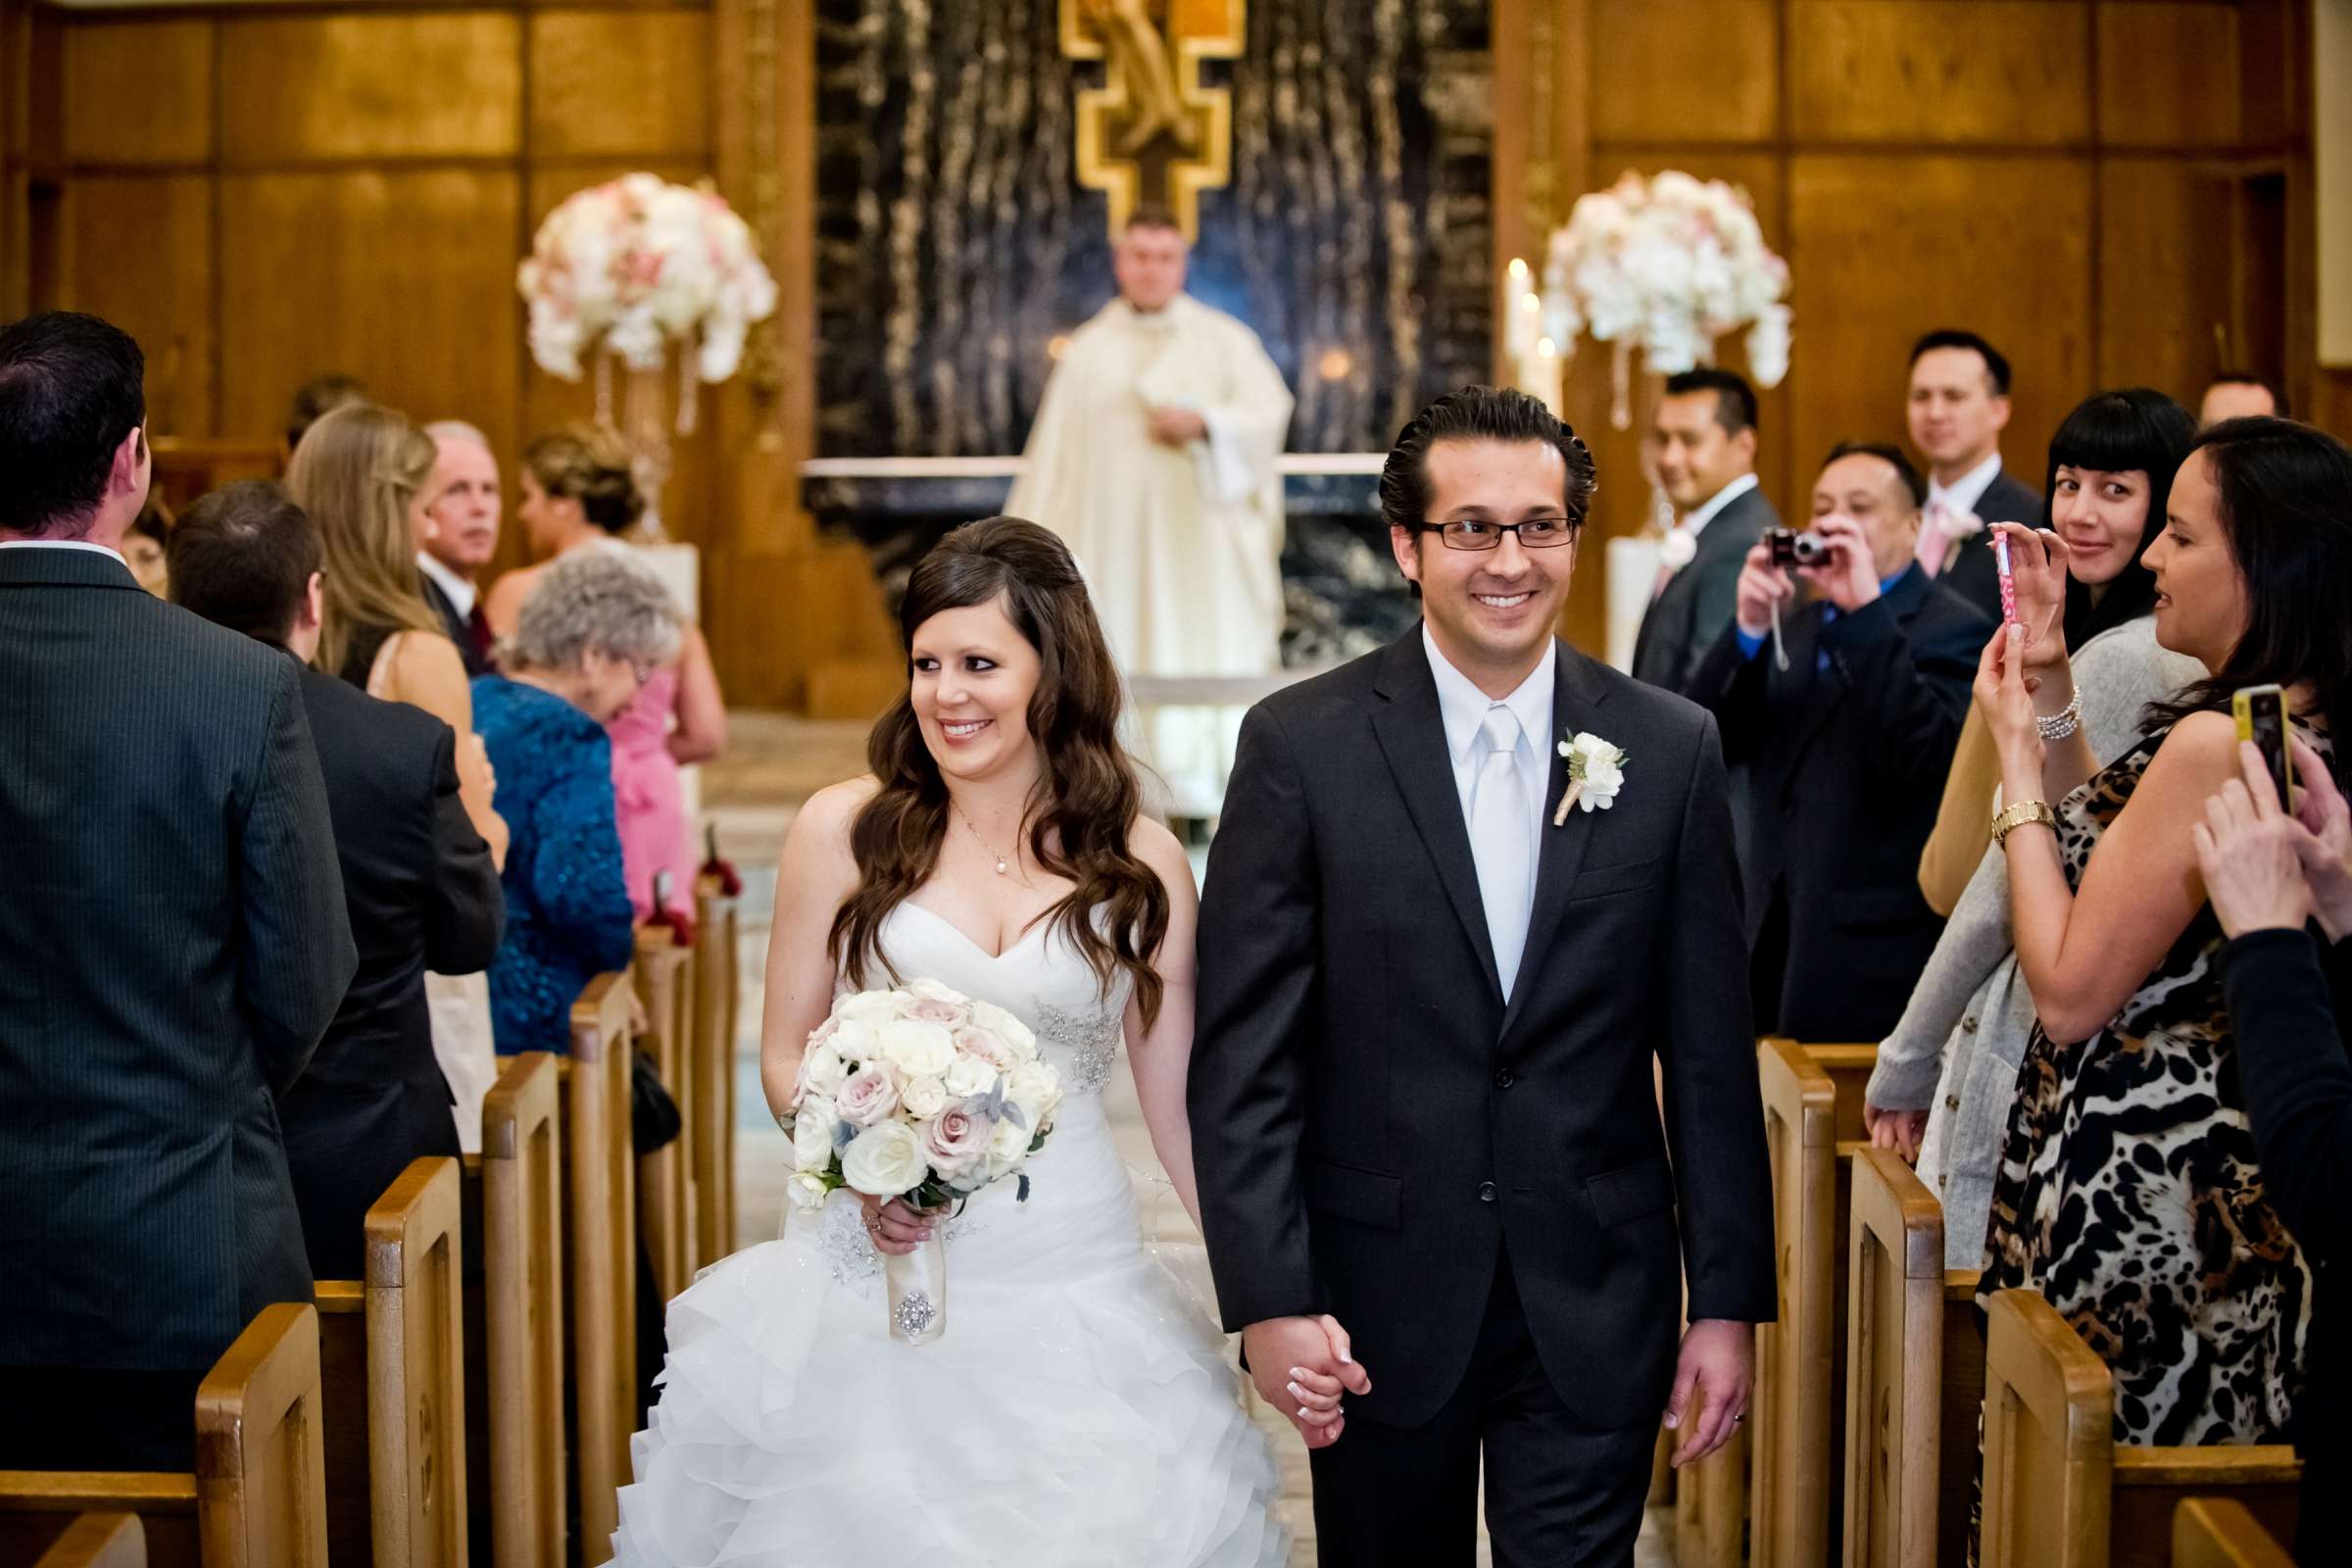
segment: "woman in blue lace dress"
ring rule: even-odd
[[[502,659],[503,674],[482,676],[473,685],[474,722],[487,747],[499,783],[496,806],[512,832],[503,877],[509,912],[505,940],[489,975],[497,1050],[568,1052],[570,1004],[590,977],[627,966],[633,956],[633,917],[616,828],[607,722],[633,702],[654,670],[677,655],[679,616],[665,589],[647,567],[622,556],[599,552],[569,556],[548,567],[524,606]]]

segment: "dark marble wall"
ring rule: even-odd
[[[1074,92],[1102,82],[1102,63],[1066,61],[1057,51],[1057,0],[818,0],[818,448],[823,456],[988,455],[1019,452],[1051,364],[1048,343],[1089,318],[1111,293],[1103,197],[1076,183]],[[1244,57],[1203,66],[1203,82],[1232,92],[1233,182],[1201,195],[1193,292],[1254,325],[1299,398],[1289,443],[1294,451],[1382,450],[1421,401],[1487,371],[1490,264],[1487,0],[1250,0]]]

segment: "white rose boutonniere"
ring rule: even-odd
[[[1558,754],[1567,760],[1570,782],[1559,803],[1551,822],[1556,827],[1564,823],[1571,808],[1581,805],[1585,811],[1611,808],[1623,785],[1628,754],[1620,748],[1590,732],[1575,732],[1558,744]]]
[[[1679,525],[1668,530],[1660,543],[1660,564],[1671,572],[1678,572],[1691,563],[1696,553],[1696,535],[1690,528]]]

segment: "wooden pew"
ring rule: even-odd
[[[631,1136],[629,975],[610,972],[589,981],[571,1009],[571,1054],[559,1065],[563,1080],[562,1126],[565,1173],[564,1296],[577,1409],[571,1440],[582,1559],[591,1568],[607,1560],[617,1514],[616,1492],[627,1473],[627,1446],[635,1418],[637,1204]]]
[[[36,1568],[147,1568],[145,1531],[136,1515],[122,1512],[93,1512],[79,1515],[38,1560]]]
[[[2170,1560],[2174,1511],[2185,1499],[2224,1495],[2237,1501],[2281,1540],[2292,1536],[2300,1467],[2291,1448],[2280,1446],[2222,1446],[2190,1448],[2120,1446],[2113,1443],[2113,1387],[2108,1368],[2056,1310],[2033,1291],[2006,1290],[1993,1299],[1987,1335],[1983,1568],[2161,1568]]]
[[[2241,1502],[2227,1498],[2195,1498],[2180,1503],[2174,1513],[2171,1568],[2296,1568],[2290,1553],[2273,1537]]]
[[[1982,1278],[1979,1270],[1944,1271],[1938,1363],[1939,1394],[1931,1413],[1925,1406],[1910,1428],[1936,1443],[1936,1563],[1958,1568],[1966,1562],[1970,1513],[1978,1466],[1980,1418],[1984,1404],[1986,1366],[1984,1330],[1974,1300]]]
[[[1673,1474],[1676,1528],[1674,1560],[1678,1568],[1739,1568],[1748,1558],[1748,1489],[1751,1460],[1748,1436],[1752,1421],[1736,1429],[1732,1439],[1715,1453]]]
[[[1935,1568],[1936,1544],[1937,1412],[1940,1398],[1944,1287],[1941,1207],[1900,1156],[1889,1151],[1864,1147],[1852,1159],[1847,1259],[1846,1407],[1843,1464],[1843,1561],[1847,1568]]]
[[[1760,1568],[1807,1568],[1827,1561],[1831,1457],[1832,1293],[1837,1246],[1833,1217],[1835,1086],[1799,1046],[1778,1038],[1759,1043],[1758,1058],[1774,1213],[1777,1321],[1757,1329],[1757,1368],[1751,1431],[1752,1561]]]
[[[481,1279],[468,1290],[467,1320],[479,1323],[486,1353],[467,1360],[466,1405],[484,1454],[473,1470],[486,1496],[495,1568],[564,1568],[565,1543],[564,1229],[560,1057],[533,1052],[511,1059],[484,1101],[482,1152],[478,1160]]]
[[[729,1254],[736,1248],[736,1216],[734,1196],[735,1049],[739,1005],[738,899],[726,896],[717,876],[703,876],[696,885],[698,951],[695,968],[692,1083],[690,1122],[696,1212],[696,1266],[707,1266]]]
[[[690,950],[676,946],[673,933],[660,926],[639,930],[632,978],[649,1026],[637,1046],[653,1062],[660,1077],[684,1112],[691,1097],[687,1068],[693,996]],[[677,1140],[637,1158],[639,1222],[660,1293],[666,1301],[690,1284],[693,1232],[688,1117]]]
[[[465,1555],[466,1471],[459,1160],[437,1155],[415,1160],[366,1213],[365,1280],[317,1282],[329,1556],[396,1568],[462,1562]]]
[[[194,1473],[0,1471],[0,1562],[31,1561],[86,1512],[125,1512],[139,1516],[150,1560],[162,1568],[322,1568],[326,1560],[319,1408],[318,1316],[314,1306],[288,1302],[268,1306],[249,1324],[201,1382],[195,1397],[196,1467]]]

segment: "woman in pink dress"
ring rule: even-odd
[[[679,768],[716,756],[725,743],[724,704],[706,642],[698,627],[688,621],[676,663],[653,670],[635,702],[610,722],[616,817],[630,901],[640,923],[655,914],[657,880],[666,871],[670,887],[665,912],[670,923],[691,931],[698,856],[683,807]],[[518,514],[535,554],[554,558],[581,549],[628,550],[621,537],[634,527],[645,509],[624,449],[612,433],[581,423],[563,427],[535,438],[524,450]],[[483,607],[495,634],[509,634],[543,566],[508,572],[493,585]]]

